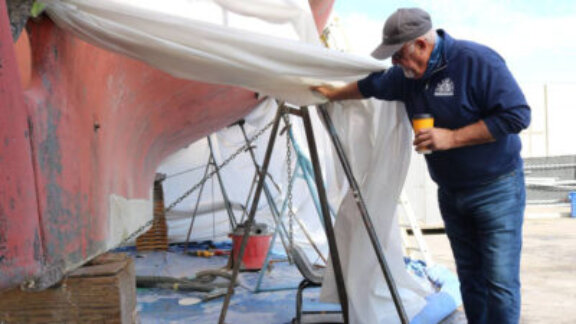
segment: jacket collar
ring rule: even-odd
[[[445,69],[448,64],[448,54],[450,51],[455,40],[447,33],[442,29],[436,30],[438,37],[442,38],[439,50],[440,50],[440,61],[435,65],[430,73],[426,73],[424,79],[427,79],[439,71]]]

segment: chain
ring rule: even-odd
[[[248,149],[251,144],[262,135],[273,125],[274,121],[273,120],[261,129],[250,139],[241,147],[230,156],[217,167],[208,174],[199,182],[177,199],[165,209],[166,213],[170,211],[177,205],[196,190],[208,180],[212,177],[220,170],[227,165],[233,160],[240,154]],[[134,238],[138,236],[151,225],[154,223],[154,218],[153,218],[138,229],[121,242],[120,245],[121,246]]]
[[[224,161],[216,168],[215,168],[199,182],[194,186],[177,199],[165,209],[167,212],[171,211],[174,207],[180,203],[209,179],[220,170],[227,165],[233,160],[240,154],[247,150],[251,143],[257,139],[269,129],[272,126],[274,122],[272,121],[259,131],[245,144],[241,147]]]
[[[119,246],[123,246],[134,238],[140,235],[146,228],[154,223],[154,216],[153,219],[152,219],[139,228],[139,229],[130,235],[119,244]]]
[[[287,178],[288,182],[287,195],[287,202],[289,226],[289,241],[290,249],[293,250],[294,246],[294,224],[293,226],[294,219],[293,204],[292,187],[293,183],[292,178],[292,150],[290,134],[291,125],[289,115],[285,113],[284,118],[287,130],[285,135],[286,137],[286,150]]]

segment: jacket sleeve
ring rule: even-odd
[[[378,99],[387,100],[403,100],[402,94],[403,92],[403,83],[399,77],[398,72],[399,68],[393,67],[387,70],[372,73],[365,78],[358,81],[357,84],[359,90],[365,98],[373,97]]]
[[[531,118],[531,111],[519,86],[501,57],[493,51],[482,56],[477,69],[477,78],[476,86],[473,90],[482,110],[483,120],[494,138],[497,139],[510,134],[516,134],[529,126]]]

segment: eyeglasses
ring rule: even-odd
[[[392,60],[397,61],[398,61],[402,60],[405,56],[404,51],[408,48],[414,44],[414,42],[407,42],[409,43],[405,43],[400,49],[393,53],[392,57],[391,55]]]
[[[404,47],[403,47],[398,50],[399,51],[394,52],[392,56],[391,57],[393,61],[399,61],[404,57],[403,52]]]

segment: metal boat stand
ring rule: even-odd
[[[317,148],[308,107],[303,106],[298,109],[288,107],[282,103],[278,109],[271,132],[261,172],[266,175],[269,166],[280,123],[284,114],[288,113],[301,117],[303,122],[312,164],[317,191],[320,204],[332,263],[334,271],[338,295],[341,306],[344,323],[349,323],[348,301],[341,264],[331,219],[326,191],[323,183]],[[389,269],[370,217],[349,163],[330,117],[327,112],[325,106],[320,106],[319,109],[329,132],[332,142],[335,147],[356,201],[382,271],[396,307],[401,323],[408,324],[408,319]],[[258,204],[265,182],[265,176],[260,176],[246,224],[238,255],[234,256],[237,262],[233,262],[234,266],[231,281],[220,313],[219,324],[225,324],[227,312],[238,276],[242,258],[249,238],[249,234],[253,224]]]
[[[207,136],[207,140],[209,147],[211,159],[212,159],[213,167],[215,169],[222,196],[224,201],[226,210],[228,215],[231,228],[236,228],[237,224],[236,218],[232,209],[232,205],[227,193],[219,168],[218,163],[215,156],[211,136]]]
[[[225,208],[226,209],[230,225],[230,228],[235,229],[237,225],[236,218],[232,209],[232,204],[229,198],[220,172],[220,168],[216,159],[212,142],[211,137],[207,135],[206,139],[209,147],[209,158],[205,168],[203,178],[206,178],[209,172],[212,167],[218,180],[218,182],[223,199]],[[186,244],[185,251],[187,252],[189,248],[191,235],[194,225],[202,195],[206,182],[202,182],[200,186],[198,195],[195,206],[193,212],[191,216],[191,221],[186,237]]]
[[[274,239],[278,232],[283,246],[287,253],[288,260],[292,262],[289,252],[288,233],[282,221],[282,217],[283,211],[279,211],[272,194],[270,189],[268,186],[266,181],[264,181],[262,189],[263,189],[272,216],[274,220],[276,226],[276,230],[274,234]],[[267,170],[263,170],[258,163],[254,152],[254,148],[251,144],[247,149],[256,171],[256,175],[255,180],[261,177],[265,178],[268,175]],[[249,144],[249,140],[246,132],[244,126],[244,119],[236,123],[239,126],[246,143]],[[247,228],[246,231],[250,231]]]
[[[291,252],[292,245],[288,243],[291,239],[289,234],[283,223],[283,217],[290,207],[287,202],[289,199],[290,192],[285,193],[282,205],[279,211],[266,182],[264,182],[263,189],[265,195],[276,225],[262,268],[265,269],[269,266],[272,256],[272,248],[277,240],[278,235],[286,252],[287,258],[290,263],[294,263],[294,258]],[[294,138],[292,129],[290,126],[287,131],[291,144],[296,153],[296,160],[295,167],[290,180],[289,188],[291,188],[296,179],[299,174],[306,182],[314,202],[317,209],[318,215],[321,215],[320,205],[317,198],[317,193],[311,182],[313,177],[311,164],[300,150]],[[279,286],[262,288],[262,283],[266,272],[261,270],[254,290],[255,293],[264,292],[298,289],[298,286]],[[294,218],[308,241],[318,254],[321,259],[326,263],[327,261],[313,240],[302,221],[294,214]],[[258,178],[261,174],[261,167],[258,163],[254,151],[254,146],[248,146],[247,150],[249,152],[257,174],[253,181],[256,183]],[[249,140],[244,126],[245,120],[240,120],[231,126],[238,125],[247,144],[249,144]],[[332,215],[336,215],[331,208]]]

